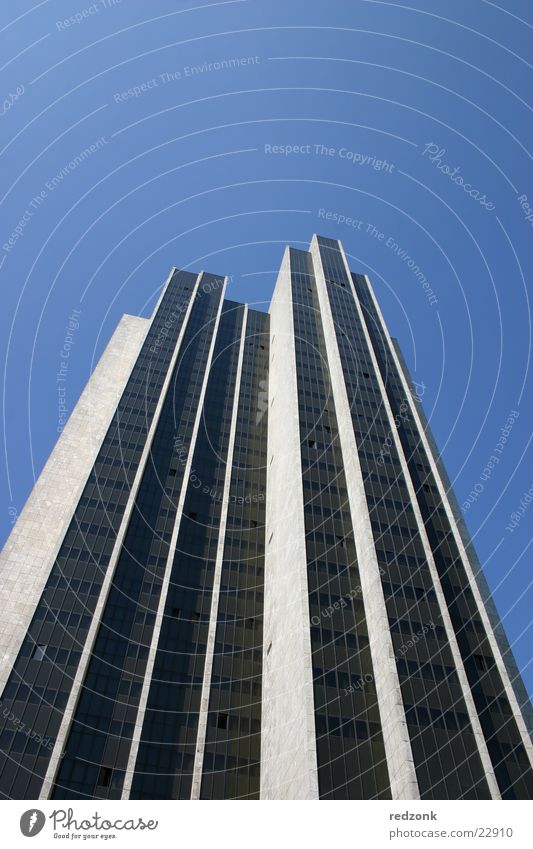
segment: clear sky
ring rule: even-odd
[[[81,311],[69,358],[66,399],[71,410],[122,313],[148,315],[171,265],[231,275],[228,297],[267,308],[285,243],[306,248],[314,231],[343,241],[353,270],[370,274],[392,334],[398,338],[415,379],[425,386],[423,403],[469,526],[530,693],[533,689],[531,658],[531,542],[533,475],[531,460],[530,289],[533,255],[533,190],[530,152],[533,14],[530,0],[411,0],[411,4],[378,0],[235,0],[228,2],[101,0],[21,0],[0,10],[2,105],[0,112],[2,427],[0,542],[4,541],[58,435],[59,412],[56,378],[70,314]]]

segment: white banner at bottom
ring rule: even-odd
[[[35,838],[35,847],[68,844],[112,845],[118,847],[168,847],[185,843],[201,847],[271,849],[275,840],[283,847],[293,844],[299,846],[359,846],[368,844],[371,849],[410,847],[425,847],[502,846],[511,849],[529,849],[533,846],[532,807],[530,802],[485,802],[447,801],[439,802],[339,801],[319,802],[255,801],[92,801],[37,801],[33,807],[28,801],[4,801],[0,810],[2,817],[2,844],[7,847],[28,846],[28,840]]]

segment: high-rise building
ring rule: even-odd
[[[399,348],[389,335],[368,278],[350,272],[341,243],[315,235],[308,252],[287,247],[268,314],[224,299],[225,278],[173,269],[151,319],[122,318],[41,475],[1,555],[1,737],[0,792],[4,798],[202,799],[520,799],[533,797],[531,707]]]

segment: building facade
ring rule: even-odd
[[[0,555],[1,627],[0,793],[4,799],[524,799],[533,797],[530,704],[398,346],[389,334],[367,277],[351,273],[340,242],[314,236],[308,252],[287,247],[268,314],[225,299],[226,278],[172,269],[151,320],[125,316],[107,347]]]

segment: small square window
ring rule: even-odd
[[[228,728],[228,718],[229,720],[228,714],[224,713],[219,713],[217,719],[217,727],[224,730]]]
[[[112,769],[109,767],[101,767],[99,774],[97,784],[101,787],[110,787],[111,783],[112,773]]]

